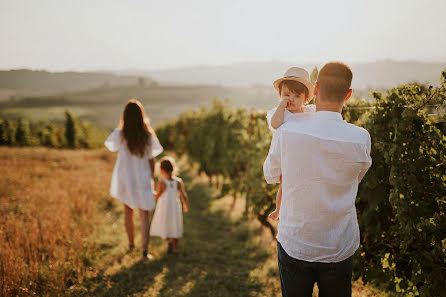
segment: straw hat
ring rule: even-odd
[[[310,100],[313,96],[314,87],[310,80],[309,74],[308,73],[305,69],[297,67],[291,67],[284,73],[283,77],[276,80],[273,84],[278,93],[279,91],[279,84],[283,81],[287,80],[291,80],[299,82],[303,84],[307,87],[309,95]]]

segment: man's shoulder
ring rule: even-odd
[[[357,138],[362,139],[366,142],[369,138],[370,140],[370,135],[368,131],[365,128],[361,127],[358,126],[348,122],[344,121],[345,128],[347,129],[349,134],[356,137]]]
[[[311,126],[307,124],[310,122],[308,118],[304,118],[294,119],[284,122],[276,131],[275,134],[279,135],[283,135],[286,134],[287,136],[304,133],[305,134],[308,129],[308,127],[312,127]]]
[[[294,129],[300,127],[304,127],[311,122],[312,117],[310,113],[310,115],[304,114],[300,114],[300,116],[296,117],[291,117],[286,120],[279,128],[279,129],[282,128],[282,130]]]
[[[370,134],[366,129],[344,121],[331,121],[328,123],[327,121],[321,122],[313,117],[304,117],[292,120],[284,123],[276,130],[276,134],[281,135],[285,134],[292,137],[292,135],[297,136],[301,134],[310,135],[322,138],[343,141],[349,141],[362,143],[366,143],[370,141]]]
[[[365,135],[369,135],[369,132],[364,128],[348,122],[344,121],[344,122],[348,128],[355,132],[359,134]]]

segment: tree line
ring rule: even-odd
[[[33,123],[22,117],[15,119],[0,119],[0,145],[13,146],[44,146],[54,148],[69,148],[73,149],[82,148],[98,148],[103,146],[103,142],[107,134],[107,132],[87,122],[83,121],[72,115],[69,111],[65,111],[65,123],[59,125],[53,122],[47,121],[41,121]]]

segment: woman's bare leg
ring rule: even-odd
[[[148,210],[142,210],[140,209],[139,211],[141,223],[141,235],[142,247],[142,251],[147,253],[148,249],[149,241],[150,216]]]
[[[134,247],[134,230],[133,213],[133,209],[128,206],[124,204],[124,215],[126,232],[128,237],[130,250],[131,249]]]

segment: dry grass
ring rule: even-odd
[[[98,222],[98,202],[108,194],[108,184],[114,160],[114,156],[105,152],[67,151],[50,150],[42,148],[14,149],[2,147],[0,151],[0,247],[0,296],[47,295],[59,295],[68,287],[81,280],[87,268],[92,262],[91,256],[94,249],[94,241],[89,240],[91,233]]]
[[[277,265],[275,239],[253,219],[243,220],[244,201],[240,198],[232,208],[232,197],[227,197],[217,200],[218,193],[207,185],[207,180],[197,176],[192,172],[183,172],[182,177],[185,182],[191,201],[191,211],[184,216],[185,235],[180,242],[180,256],[167,256],[164,242],[158,238],[151,238],[150,249],[155,259],[148,263],[140,263],[140,249],[126,254],[127,241],[124,230],[122,206],[120,202],[109,197],[108,192],[115,155],[104,151],[73,151],[27,148],[0,148],[0,296],[181,296],[188,297],[207,296],[280,296],[280,284]],[[381,292],[369,286],[365,287],[356,280],[353,291],[353,297],[387,296]],[[137,248],[139,237],[139,220],[135,214]],[[186,168],[187,164],[179,163],[181,168]]]

